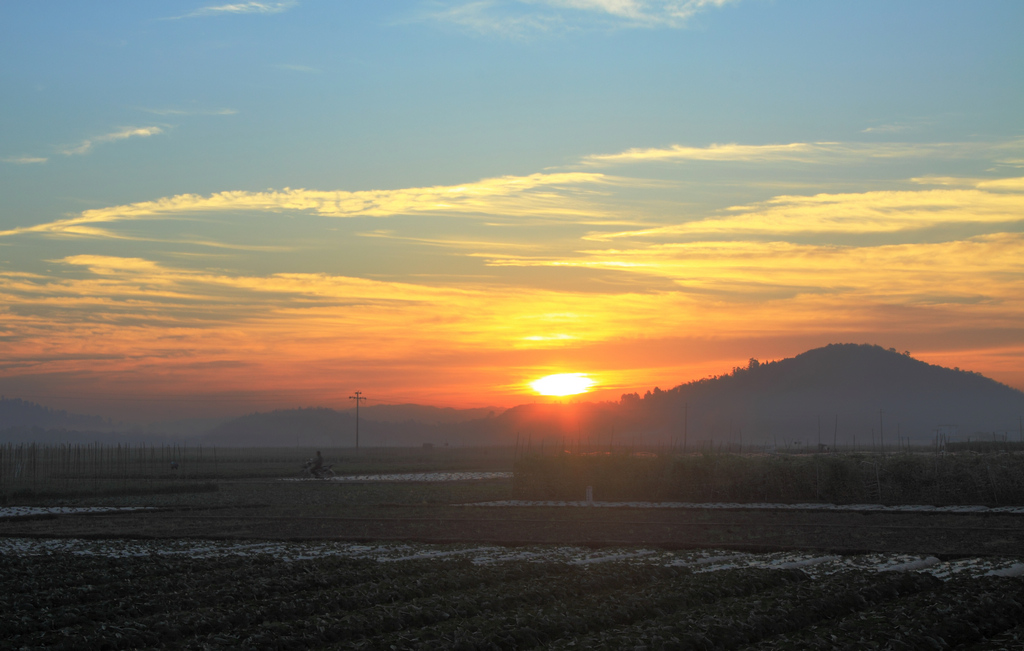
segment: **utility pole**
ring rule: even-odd
[[[883,410],[881,409],[879,410],[880,426],[879,434],[880,438],[880,444],[881,452],[882,456],[885,456],[884,438],[883,421]]]
[[[684,404],[684,421],[683,444],[683,454],[685,455],[687,452],[688,424],[688,402]]]
[[[358,451],[359,447],[359,405],[360,401],[365,401],[367,398],[361,396],[361,391],[355,391],[355,396],[349,396],[349,399],[353,399],[356,400],[356,431],[355,446]]]
[[[838,422],[838,412],[835,419],[834,434],[832,451],[833,455],[837,453],[837,444]]]

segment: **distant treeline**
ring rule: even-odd
[[[918,454],[769,455],[747,456],[719,453],[650,455],[593,453],[587,454],[528,455],[517,460],[514,467],[514,493],[521,499],[583,500],[588,486],[592,486],[595,500],[629,500],[755,503],[759,502],[856,504],[861,503],[945,505],[1024,505],[1024,454]]]
[[[200,481],[200,469],[204,460],[204,448],[173,445],[106,444],[100,443],[76,444],[0,443],[0,503],[23,498],[80,496],[92,494],[115,495],[216,490],[216,485],[209,481]],[[216,455],[216,450],[208,450],[206,456]]]
[[[1011,441],[1001,440],[989,441],[975,440],[977,441],[955,442],[945,442],[945,450],[949,452],[973,452],[984,453],[1007,452],[1024,452],[1024,442],[1020,441]]]
[[[111,445],[124,444],[169,444],[180,443],[190,440],[186,437],[169,435],[146,433],[136,431],[120,432],[105,430],[87,430],[56,428],[46,428],[38,426],[13,426],[0,429],[0,443],[49,444],[77,444],[81,445],[99,443]]]

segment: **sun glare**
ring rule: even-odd
[[[563,396],[574,395],[587,392],[596,382],[582,373],[564,373],[546,376],[532,382],[531,386],[539,395],[554,396]]]

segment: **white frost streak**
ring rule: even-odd
[[[146,510],[150,510],[155,507],[104,507],[100,506],[94,507],[40,507],[15,506],[11,507],[0,507],[0,519],[45,515],[79,514],[92,513],[105,513]]]
[[[184,556],[192,558],[215,558],[263,555],[290,562],[327,557],[339,557],[389,562],[466,559],[478,565],[509,561],[557,563],[580,565],[609,562],[633,564],[689,567],[698,573],[749,568],[784,570],[799,569],[814,578],[851,570],[925,572],[944,580],[954,576],[1024,576],[1024,558],[963,558],[945,562],[933,557],[902,554],[868,554],[853,556],[824,556],[809,552],[732,553],[721,550],[675,551],[639,548],[607,548],[599,550],[569,545],[506,548],[494,545],[403,543],[284,542],[262,541],[203,541],[176,539],[159,541],[1,538],[0,555],[31,555],[66,554],[117,558],[157,556]]]

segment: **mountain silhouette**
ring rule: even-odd
[[[53,409],[33,402],[23,400],[19,398],[11,398],[1,397],[0,402],[0,430],[11,428],[64,428],[91,431],[107,431],[115,428],[115,424],[108,419],[96,416],[72,413],[62,410]]]
[[[354,410],[338,411],[328,408],[317,407],[281,410],[264,413],[259,412],[240,417],[218,425],[202,436],[203,442],[214,445],[245,446],[300,446],[330,448],[355,446],[356,419]],[[360,445],[364,447],[393,446],[417,446],[427,442],[443,442],[445,424],[441,423],[426,423],[410,420],[398,422],[378,421],[363,417],[361,409],[359,424]],[[435,417],[438,412],[426,407],[419,412]],[[377,413],[389,414],[378,409]]]
[[[907,439],[918,445],[930,442],[940,433],[948,440],[1001,437],[1017,440],[1020,418],[1024,413],[1024,393],[973,372],[931,365],[899,352],[873,345],[833,344],[786,359],[764,363],[754,360],[723,375],[689,382],[664,391],[657,387],[643,394],[624,394],[618,402],[541,402],[519,405],[496,415],[466,420],[480,411],[454,409],[452,413],[406,405],[388,411],[382,406],[361,411],[360,434],[363,446],[439,444],[466,445],[574,446],[669,445],[694,449],[703,446],[740,446],[815,447],[819,444],[891,449]],[[223,424],[204,437],[210,443],[232,445],[275,445],[354,446],[355,412],[318,408],[256,413]],[[367,418],[376,412],[389,420]],[[396,423],[396,416],[410,416]]]
[[[745,431],[750,442],[785,436],[789,444],[798,439],[817,442],[820,417],[823,443],[831,443],[834,436],[840,444],[850,444],[856,435],[859,443],[868,444],[873,428],[881,443],[882,436],[890,436],[888,444],[895,444],[897,435],[919,442],[932,439],[937,432],[956,437],[1018,433],[1020,416],[1024,413],[1024,393],[976,373],[927,364],[895,350],[872,345],[834,344],[779,361],[763,364],[752,359],[748,365],[721,377],[683,384],[666,392],[653,391],[638,401],[651,404],[641,411],[648,420],[678,418],[682,404],[697,432],[719,441],[737,441]]]
[[[742,444],[747,450],[763,446],[815,448],[818,443],[863,449],[893,448],[908,439],[918,445],[934,441],[940,435],[947,440],[1021,438],[1024,393],[976,373],[928,364],[896,350],[861,344],[830,344],[780,361],[762,362],[754,360],[725,374],[684,383],[670,389],[625,394],[617,401],[587,402],[577,399],[524,404],[499,412],[489,409],[458,410],[416,405],[377,405],[360,409],[360,446],[458,445],[583,446],[600,449],[614,446],[735,447]],[[340,411],[319,407],[248,414],[217,425],[199,438],[211,445],[355,447],[355,410]],[[0,400],[0,430],[8,427],[8,438],[43,440],[25,428],[75,428],[83,430],[110,428],[110,422],[98,417],[70,414],[15,399]]]
[[[656,388],[643,394],[624,394],[618,403],[533,404],[510,408],[487,425],[492,440],[537,444],[554,438],[567,445],[585,442],[592,445],[633,444],[686,445],[802,446],[831,445],[869,447],[883,445],[890,449],[908,437],[915,445],[933,441],[937,433],[951,440],[1007,436],[1012,441],[1019,437],[1020,418],[1024,413],[1024,393],[973,372],[927,364],[903,353],[873,345],[833,344],[786,359],[765,363],[751,359],[747,366],[734,368],[731,373],[686,383],[667,390]]]
[[[392,423],[413,422],[429,424],[447,424],[487,418],[501,412],[500,408],[492,407],[465,409],[460,409],[413,404],[374,404],[360,407],[360,416],[366,420]],[[354,416],[356,410],[352,408],[344,411]]]

